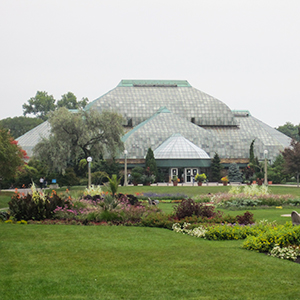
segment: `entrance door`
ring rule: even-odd
[[[185,181],[188,182],[194,182],[194,178],[198,172],[198,168],[185,168]]]
[[[185,175],[186,177],[185,182],[191,182],[192,174],[192,169],[190,168],[186,168],[185,171]]]

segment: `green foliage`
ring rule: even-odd
[[[230,164],[228,172],[228,177],[230,182],[242,182],[243,180],[242,175],[237,164],[235,163],[231,163],[233,164]]]
[[[138,184],[142,182],[141,179],[142,176],[144,172],[144,169],[141,167],[136,167],[132,169],[131,173],[132,181],[134,184]]]
[[[272,250],[276,246],[274,245],[278,245],[281,247],[285,247],[291,245],[300,245],[300,226],[292,226],[291,222],[289,222],[284,225],[270,226],[265,226],[262,231],[262,232],[255,236],[248,236],[244,242],[242,247],[249,250],[253,250],[261,252],[268,252]]]
[[[80,181],[78,177],[77,177],[75,172],[73,168],[67,168],[64,174],[60,174],[57,179],[57,183],[61,186],[66,186],[71,187],[69,186],[79,185]]]
[[[154,159],[154,154],[151,148],[148,148],[147,154],[145,160],[145,165],[146,171],[147,169],[150,174],[150,175],[154,175],[156,179],[158,176],[158,172],[155,157]]]
[[[233,240],[244,239],[250,234],[257,234],[257,229],[253,227],[248,226],[232,225],[228,224],[230,225],[224,224],[226,225],[218,225],[210,226],[206,228],[207,230],[205,234],[205,239],[212,240]]]
[[[7,129],[0,129],[0,178],[9,178],[14,176],[17,170],[24,165],[24,160],[27,156],[26,152],[18,146],[16,141],[12,138]]]
[[[212,173],[211,174],[212,176],[211,181],[216,182],[218,182],[220,180],[221,176],[221,171],[222,167],[220,161],[219,155],[216,152],[215,154],[212,161],[211,170]]]
[[[297,185],[299,188],[299,184],[300,164],[300,142],[293,140],[292,140],[289,148],[285,148],[282,154],[284,158],[285,162],[284,165],[286,173],[290,173],[296,176],[297,180]]]
[[[119,177],[119,180],[116,174],[113,174],[111,178],[108,175],[107,178],[109,181],[107,186],[109,190],[113,197],[116,195],[118,188],[121,179]]]
[[[197,173],[195,177],[195,180],[198,182],[202,182],[206,180],[207,178],[207,176],[203,173],[204,174],[199,174]]]
[[[55,104],[56,101],[52,95],[48,95],[48,93],[44,91],[37,91],[36,95],[28,100],[28,103],[23,103],[23,112],[24,116],[31,114],[35,115],[40,119],[44,121],[48,119],[48,114],[54,111],[59,108],[64,107],[68,109],[79,109],[83,108],[88,104],[89,100],[83,97],[81,101],[77,101],[77,98],[71,91],[66,94],[62,95],[62,99],[57,101],[57,104]]]
[[[155,179],[155,175],[145,174],[141,176],[141,182],[145,185],[154,183]]]
[[[29,131],[43,122],[41,119],[37,118],[33,118],[21,116],[18,117],[8,118],[0,120],[0,125],[4,128],[8,129],[12,137],[17,138]]]
[[[294,125],[290,122],[286,122],[284,125],[280,126],[277,128],[276,129],[281,132],[293,139],[299,141],[300,141],[299,130],[300,124],[298,125]]]
[[[98,171],[102,172],[97,174],[101,176],[99,177],[102,177],[97,179],[101,179],[101,181],[100,180],[99,185],[102,181],[102,180],[103,179],[104,182],[106,178],[103,178],[102,178],[103,176],[105,174],[111,177],[114,174],[119,174],[121,169],[120,164],[113,158],[111,159],[101,160],[92,165],[92,170],[94,171]]]
[[[28,100],[28,104],[24,103],[23,106],[23,112],[24,116],[28,115],[29,114],[33,114],[44,121],[47,120],[48,116],[47,118],[48,113],[55,110],[55,100],[53,96],[44,91],[37,91],[36,95]]]
[[[173,175],[172,179],[171,180],[171,181],[176,182],[178,182],[178,176],[177,175]]]
[[[255,164],[255,160],[254,149],[255,138],[251,143],[249,153],[249,163],[253,165]]]
[[[284,161],[283,154],[282,156],[281,154],[277,156],[274,162],[271,166],[268,166],[268,180],[274,182],[272,183],[276,184],[282,183],[288,180],[290,176],[287,175],[284,171]]]
[[[150,227],[154,227],[163,228],[172,229],[173,223],[174,223],[174,219],[169,216],[169,215],[153,213],[154,214],[150,214],[142,218],[141,223],[143,226]]]
[[[68,93],[61,96],[62,97],[60,101],[59,99],[57,102],[57,108],[66,107],[64,108],[71,109],[78,109],[83,108],[88,104],[89,100],[86,98],[82,98],[82,100],[78,102],[77,99],[77,98],[72,92],[68,92]]]
[[[66,205],[70,205],[68,201],[59,197],[56,193],[52,193],[50,196],[41,194],[36,191],[33,191],[33,194],[21,195],[17,192],[12,196],[11,200],[8,204],[10,213],[13,218],[17,220],[41,220],[45,219],[52,218],[54,214],[54,210],[55,210],[57,206],[63,207]]]
[[[65,169],[69,166],[75,166],[84,157],[86,158],[91,156],[95,162],[105,155],[114,157],[118,149],[122,149],[123,145],[121,138],[123,133],[122,118],[119,114],[112,112],[102,112],[101,114],[95,110],[87,111],[80,111],[77,113],[73,113],[64,108],[60,108],[52,114],[49,120],[51,127],[51,133],[49,139],[43,139],[34,147],[34,152],[37,157],[48,165],[50,170],[57,171],[61,171]]]

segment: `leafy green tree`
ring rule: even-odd
[[[158,178],[158,173],[156,161],[154,157],[154,154],[151,148],[148,148],[147,154],[145,160],[145,168],[149,170],[151,174],[155,175],[155,178]]]
[[[291,143],[290,147],[284,149],[282,153],[285,162],[284,165],[285,171],[288,173],[295,175],[297,180],[297,187],[299,187],[299,183],[300,165],[300,142],[296,141],[293,139]]]
[[[222,167],[220,161],[220,159],[217,153],[215,153],[215,154],[212,161],[211,170],[211,181],[218,182],[221,178],[221,171]]]
[[[0,129],[0,177],[5,178],[14,177],[18,169],[24,165],[24,161],[27,157],[26,152],[22,148],[18,146],[17,141],[15,141],[9,133],[7,129]]]
[[[47,114],[52,111],[54,111],[56,107],[55,104],[55,100],[53,96],[44,91],[37,91],[36,95],[28,100],[28,104],[24,103],[23,106],[23,115],[25,116],[29,114],[33,114],[44,121],[48,119]]]
[[[109,157],[115,157],[117,151],[123,149],[123,144],[120,137],[123,135],[122,118],[118,113],[107,111],[100,113],[94,110],[88,112],[80,110],[78,113],[72,113],[65,108],[61,108],[51,114],[49,120],[51,127],[50,137],[47,139],[42,139],[36,146],[34,150],[35,155],[49,166],[51,170],[56,170],[63,171],[66,167],[77,165],[81,159],[91,156],[96,160],[105,155]]]
[[[89,101],[88,98],[82,98],[82,100],[78,102],[77,99],[77,98],[72,92],[68,92],[67,94],[62,95],[62,99],[57,101],[57,108],[64,107],[68,109],[78,109],[83,108],[87,105]]]
[[[230,182],[242,182],[243,178],[242,180],[242,175],[237,164],[235,163],[231,163],[233,164],[230,164],[228,172],[228,177]]]
[[[284,166],[284,161],[283,154],[282,156],[281,154],[277,156],[274,162],[271,166],[268,166],[268,180],[272,181],[273,183],[278,184],[287,181],[287,180],[289,176],[285,173]]]
[[[277,128],[276,129],[281,132],[295,140],[300,141],[300,136],[299,132],[300,124],[298,125],[294,125],[290,122],[287,122],[287,123]]]
[[[4,128],[9,129],[9,131],[12,137],[17,138],[21,136],[30,130],[37,126],[43,122],[41,119],[37,118],[33,118],[21,116],[17,117],[11,118],[8,118],[0,120],[0,125]]]
[[[78,109],[85,108],[89,101],[88,98],[82,98],[81,101],[77,101],[77,97],[71,92],[64,94],[61,99],[56,102],[55,98],[51,95],[44,91],[37,91],[36,95],[28,100],[28,103],[23,103],[23,112],[24,116],[31,114],[36,115],[40,119],[44,121],[48,119],[48,114],[54,111],[59,108],[64,107],[68,109]]]

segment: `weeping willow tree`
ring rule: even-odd
[[[121,140],[123,133],[122,120],[122,116],[115,112],[107,111],[100,113],[94,110],[88,111],[81,110],[76,113],[71,112],[65,108],[61,108],[51,114],[49,121],[51,128],[51,132],[49,138],[44,138],[38,143],[34,149],[34,155],[40,160],[44,162],[49,166],[50,170],[63,172],[68,166],[73,166],[79,163],[82,158],[86,158],[92,156],[94,160],[105,156],[109,158],[115,157],[116,153],[123,150],[123,143]]]

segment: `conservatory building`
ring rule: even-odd
[[[247,110],[239,111],[232,110],[223,102],[193,87],[186,80],[122,80],[115,88],[90,103],[84,110],[115,111],[123,115],[125,134],[122,139],[127,153],[128,168],[143,164],[149,147],[153,150],[158,167],[167,169],[169,176],[178,175],[188,183],[196,173],[209,171],[212,157],[217,153],[225,167],[234,162],[243,167],[249,163],[249,151],[251,143],[255,140],[254,154],[260,160],[264,160],[264,151],[268,150],[268,159],[273,161],[280,152],[290,145],[290,138],[254,117]],[[46,122],[18,138],[19,144],[31,155],[31,150],[41,137],[49,135],[49,127]],[[122,153],[118,156],[120,163],[124,163],[124,154]]]

